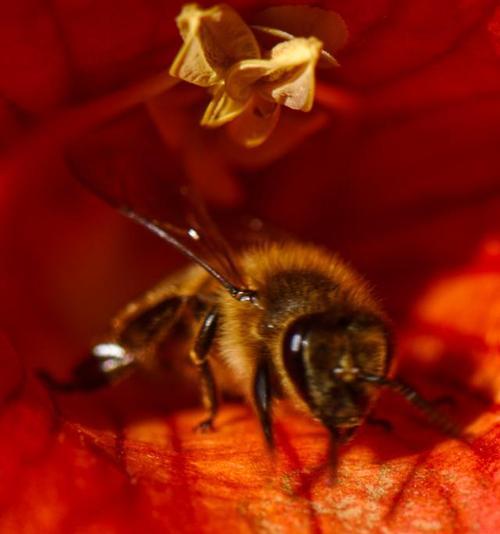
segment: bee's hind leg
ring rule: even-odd
[[[208,417],[199,423],[195,428],[196,431],[205,432],[213,430],[213,422],[218,410],[219,404],[215,381],[208,357],[215,335],[217,329],[218,315],[217,309],[213,306],[206,314],[196,337],[194,345],[190,353],[190,357],[192,361],[197,367],[199,371],[201,383],[202,402],[204,407],[208,413]]]
[[[104,387],[122,379],[143,363],[145,355],[154,354],[160,343],[170,332],[173,325],[177,322],[187,298],[174,295],[160,295],[153,299],[149,293],[124,308],[112,321],[112,327],[108,335],[91,349],[90,354],[73,368],[71,378],[67,381],[58,380],[45,370],[38,370],[38,377],[52,390],[66,393],[81,392],[90,392]]]
[[[37,375],[51,390],[65,393],[82,392],[90,392],[107,386],[132,371],[134,362],[132,357],[128,355],[123,347],[115,343],[101,343],[94,346],[90,354],[73,368],[70,380],[64,381],[55,378],[48,372],[42,369],[37,371]]]

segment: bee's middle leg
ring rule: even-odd
[[[196,430],[204,432],[213,430],[213,422],[219,407],[219,403],[215,381],[212,369],[208,360],[209,352],[211,347],[217,330],[218,314],[217,309],[214,307],[208,311],[203,320],[200,328],[197,334],[193,348],[190,353],[191,361],[198,367],[201,383],[201,389],[203,406],[208,411],[208,416],[195,427]]]

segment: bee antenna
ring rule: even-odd
[[[410,403],[420,410],[428,419],[432,423],[439,428],[446,434],[455,438],[464,437],[457,425],[436,409],[434,405],[421,396],[417,391],[407,384],[398,379],[394,380],[381,376],[365,374],[359,374],[358,379],[368,382],[381,387],[386,387],[400,394]]]

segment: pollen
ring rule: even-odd
[[[201,119],[201,125],[207,128],[217,128],[230,123],[229,131],[234,141],[248,148],[259,146],[267,140],[276,126],[283,106],[293,110],[308,112],[312,109],[314,101],[316,68],[320,59],[333,65],[337,64],[332,55],[324,49],[322,40],[316,35],[295,36],[281,29],[259,25],[249,26],[233,8],[223,4],[204,9],[195,4],[188,4],[183,7],[176,21],[183,43],[170,68],[171,75],[184,81],[207,89],[211,99]],[[278,43],[266,48],[258,40],[264,34]]]

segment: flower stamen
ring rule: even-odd
[[[261,25],[249,27],[231,7],[223,4],[204,9],[195,4],[189,4],[184,6],[176,21],[184,42],[170,69],[170,75],[208,89],[212,97],[201,119],[201,125],[208,128],[217,128],[231,122],[229,133],[236,142],[248,148],[259,146],[268,139],[277,124],[281,106],[306,112],[311,110],[314,102],[315,82],[315,69],[321,57],[331,64],[338,65],[333,56],[324,50],[322,41],[314,36],[295,37],[286,31]],[[281,40],[269,50],[261,48],[251,28]]]

